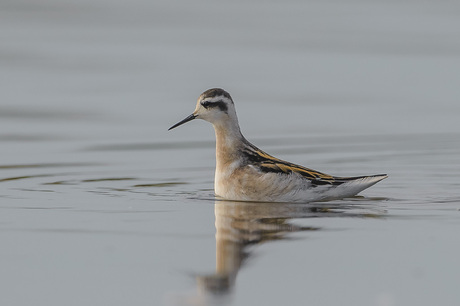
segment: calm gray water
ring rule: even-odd
[[[460,178],[460,5],[452,1],[268,1],[244,2],[112,0],[4,0],[0,1],[0,305],[377,305],[458,305],[460,301]],[[196,121],[170,132],[166,129],[192,112],[200,92],[218,85],[233,94],[244,136],[272,155],[339,176],[389,173],[389,177],[357,197],[324,203],[295,204],[237,203],[214,200],[214,133],[209,123]]]

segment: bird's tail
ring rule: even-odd
[[[377,175],[368,176],[348,177],[339,177],[335,178],[336,181],[342,183],[338,187],[347,187],[343,189],[347,191],[347,196],[351,196],[355,195],[364,190],[372,186],[378,182],[388,177],[388,175],[384,174]]]

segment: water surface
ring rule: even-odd
[[[298,305],[457,305],[460,299],[457,289],[460,275],[458,233],[460,229],[460,111],[458,81],[460,77],[459,5],[446,1],[387,3],[376,1],[238,2],[98,1],[7,0],[0,3],[0,89],[0,289],[0,305],[10,305]],[[215,86],[226,88],[234,98],[243,133],[251,141],[272,155],[338,176],[388,173],[390,177],[353,198],[328,202],[300,204],[238,203],[216,199],[213,194],[214,162],[214,134],[211,125],[197,120],[168,133],[167,128],[192,112],[200,92]]]

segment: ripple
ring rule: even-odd
[[[0,179],[0,182],[5,182],[9,181],[22,180],[31,178],[44,177],[54,176],[50,174],[45,174],[43,175],[31,175],[21,176],[11,177]]]
[[[16,190],[24,191],[29,192],[42,192],[51,193],[55,192],[54,190],[44,189],[37,189],[21,188],[16,188]]]
[[[96,145],[87,147],[84,151],[117,151],[140,150],[160,150],[183,149],[201,149],[205,147],[209,147],[210,148],[214,147],[214,141],[187,141],[183,142],[169,142],[147,143],[140,143],[118,144]]]
[[[38,168],[46,168],[67,167],[77,167],[92,166],[99,165],[101,164],[91,163],[39,163],[35,164],[18,164],[4,165],[0,165],[0,169],[19,169]]]
[[[77,185],[77,181],[73,180],[59,180],[61,181],[57,181],[45,183],[41,184],[43,185]]]
[[[0,110],[0,118],[13,119],[24,119],[31,120],[29,119],[45,120],[59,120],[59,121],[72,119],[76,120],[91,115],[93,114],[79,111],[73,111],[50,109],[40,109],[38,108],[32,109],[29,107],[28,109],[12,107],[2,107]]]
[[[0,142],[34,142],[47,141],[60,139],[60,138],[56,136],[46,135],[32,135],[26,134],[28,135],[18,134],[2,134],[4,135],[0,135]]]
[[[134,185],[131,187],[164,187],[180,185],[189,184],[185,182],[165,182],[164,183],[160,183],[144,184],[140,184]]]
[[[95,182],[112,181],[123,181],[132,180],[136,180],[136,178],[130,177],[110,177],[106,178],[102,178],[92,179],[87,179],[80,181],[85,183],[90,182]]]

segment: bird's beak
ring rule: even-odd
[[[170,130],[179,126],[192,120],[196,118],[197,116],[193,114],[190,115],[183,120],[172,126],[167,130]]]

